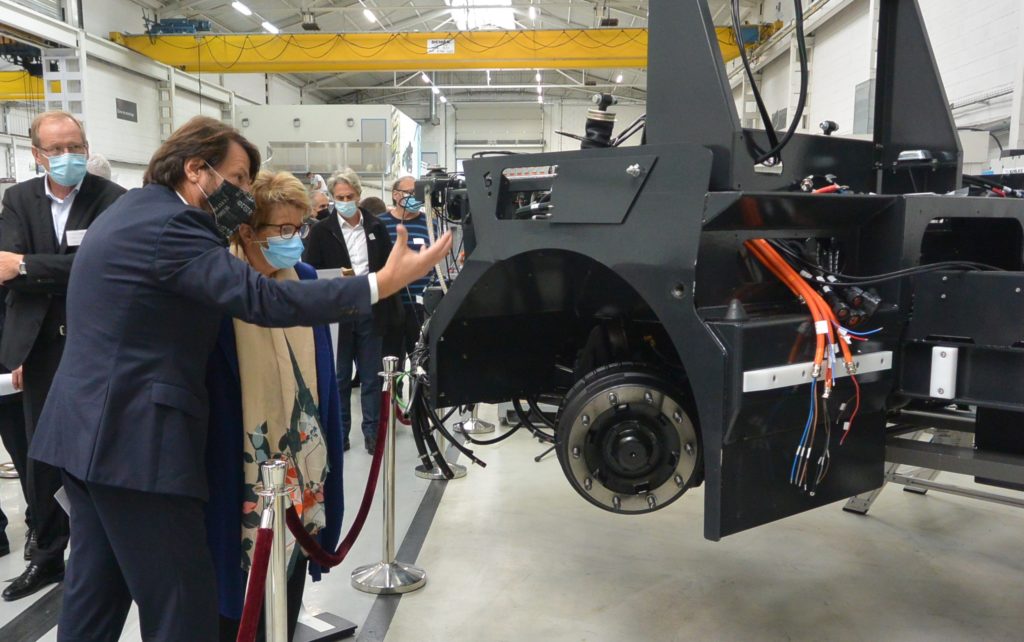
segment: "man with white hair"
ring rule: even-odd
[[[108,180],[112,180],[112,169],[108,160],[102,154],[90,154],[87,163],[87,172],[96,176],[104,178]]]

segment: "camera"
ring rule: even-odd
[[[415,182],[415,197],[430,207],[443,210],[444,216],[449,222],[456,223],[463,222],[469,215],[468,194],[464,177],[456,174],[449,174],[444,168],[436,167],[428,170],[426,174]]]

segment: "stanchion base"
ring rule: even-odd
[[[346,619],[327,612],[323,612],[315,616],[304,613],[299,616],[292,642],[330,642],[354,636],[357,628],[356,624]]]
[[[471,418],[463,422],[454,423],[454,432],[472,435],[493,433],[496,427],[492,423],[475,418]]]
[[[447,478],[441,469],[436,466],[429,468],[422,464],[415,467],[415,475],[420,478],[431,480],[447,480]],[[453,463],[448,464],[454,475],[454,479],[458,479],[466,476],[467,470],[465,466]]]
[[[425,585],[426,579],[425,571],[414,566],[396,561],[391,563],[379,562],[375,564],[360,567],[353,571],[351,581],[353,587],[363,592],[386,595],[407,593],[418,589]]]

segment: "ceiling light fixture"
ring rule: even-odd
[[[538,96],[537,98],[537,102],[540,104],[544,104],[543,96]]]
[[[279,29],[268,21],[263,21],[261,26],[268,32],[272,34],[279,34]]]
[[[425,72],[421,72],[421,78],[424,83],[431,83],[431,79],[429,77]]]
[[[442,95],[439,99],[442,104],[446,104],[448,101],[446,97]]]
[[[617,84],[621,84],[623,81],[623,74],[620,73],[616,76],[615,81]]]
[[[377,23],[377,18],[373,12],[368,8],[364,8],[363,13],[365,17],[369,22],[373,23]]]
[[[440,94],[440,89],[435,86],[432,86],[431,89],[433,94],[438,95]]]
[[[542,94],[542,86],[538,85],[536,89],[538,94]]]
[[[235,10],[242,14],[246,16],[252,15],[251,9],[241,2],[236,0],[231,5]]]
[[[531,20],[535,21],[537,18],[537,8],[531,5],[528,9],[528,15],[530,19]]]
[[[537,83],[541,82],[542,78],[541,72],[538,70],[535,75],[535,79]]]

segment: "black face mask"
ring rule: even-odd
[[[241,224],[248,224],[255,209],[255,200],[253,195],[226,180],[222,180],[221,185],[206,197],[215,218],[216,225],[226,240],[236,231]],[[211,166],[210,168],[213,172],[223,179]]]

